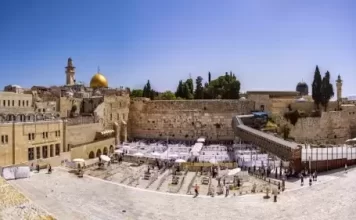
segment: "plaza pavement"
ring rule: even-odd
[[[131,219],[135,220],[152,219],[196,220],[205,219],[242,219],[247,220],[251,219],[280,220],[301,220],[306,219],[311,220],[347,220],[356,218],[356,171],[352,170],[347,175],[341,171],[318,177],[319,181],[311,187],[307,186],[299,187],[300,182],[295,182],[295,188],[290,189],[280,195],[277,203],[273,203],[271,199],[267,200],[262,199],[262,195],[231,196],[227,198],[200,196],[194,199],[192,196],[171,194],[156,192],[125,186],[91,177],[78,178],[64,170],[54,168],[54,172],[50,175],[43,173],[35,174],[28,179],[24,179],[8,182],[16,187],[36,203],[45,208],[56,217],[63,220],[80,219],[100,220]]]

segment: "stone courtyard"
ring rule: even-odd
[[[144,174],[147,170],[147,165],[133,166],[129,163],[124,162],[120,164],[114,163],[104,169],[98,169],[96,165],[85,172],[88,175],[102,179],[111,181],[115,183],[118,183],[143,189],[147,189],[155,191],[171,193],[188,194],[194,194],[194,187],[197,183],[201,195],[208,195],[209,189],[209,185],[216,193],[218,186],[218,180],[215,178],[210,178],[207,172],[201,176],[201,172],[180,172],[178,184],[172,184],[173,175],[172,174],[171,169],[166,169],[163,173],[156,169],[150,170],[151,176],[157,178],[144,179]],[[250,194],[254,184],[256,184],[256,192],[260,193],[269,186],[268,182],[247,174],[247,172],[241,172],[240,179],[241,177],[241,188],[229,190],[231,194]],[[227,178],[226,183],[232,183],[233,178]],[[209,179],[208,185],[202,183],[204,179]],[[269,188],[277,188],[276,185],[271,184]],[[221,174],[229,172],[227,170],[221,170]],[[223,180],[221,180],[221,184],[223,184]]]
[[[193,199],[191,195],[173,194],[153,191],[125,185],[88,176],[78,178],[63,168],[55,168],[54,173],[50,175],[43,173],[35,173],[29,178],[8,182],[16,187],[37,204],[45,208],[57,218],[66,220],[75,219],[90,219],[94,220],[105,219],[206,219],[258,219],[262,216],[266,219],[289,219],[311,219],[315,220],[340,219],[353,219],[356,214],[355,208],[356,194],[350,192],[356,191],[356,171],[352,170],[347,174],[341,171],[320,175],[317,182],[311,187],[307,186],[301,187],[298,180],[289,184],[286,191],[279,196],[277,203],[273,203],[271,199],[265,201],[260,194],[240,196],[218,197],[213,198],[203,195]]]

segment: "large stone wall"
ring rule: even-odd
[[[255,105],[254,101],[242,100],[187,100],[167,101],[163,100],[157,101],[152,101],[145,99],[137,99],[131,101],[129,119],[129,137],[134,138],[144,138],[165,139],[167,138],[179,140],[194,140],[202,136],[206,137],[209,140],[233,140],[234,136],[231,124],[233,116],[240,114],[250,114],[254,109]]]
[[[296,142],[305,143],[320,143],[339,144],[343,144],[346,140],[350,138],[350,124],[348,114],[348,112],[344,111],[334,111],[330,112],[323,112],[321,117],[317,117],[299,118],[295,126],[291,125],[289,126],[291,129],[289,136],[295,138]]]

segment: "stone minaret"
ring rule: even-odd
[[[342,82],[341,77],[342,76],[338,75],[338,79],[336,80],[337,94],[337,101],[340,102],[341,102],[342,98]]]
[[[65,67],[66,71],[65,70],[66,78],[66,85],[74,85],[75,83],[75,67],[73,66],[72,59],[70,58],[68,58],[67,66]]]
[[[342,82],[341,77],[342,76],[338,75],[338,79],[336,80],[337,94],[337,101],[339,111],[341,109],[342,99]]]

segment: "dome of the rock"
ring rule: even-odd
[[[93,88],[107,88],[108,86],[108,82],[105,76],[100,73],[96,73],[98,74],[95,74],[92,78],[90,82],[90,87]]]

